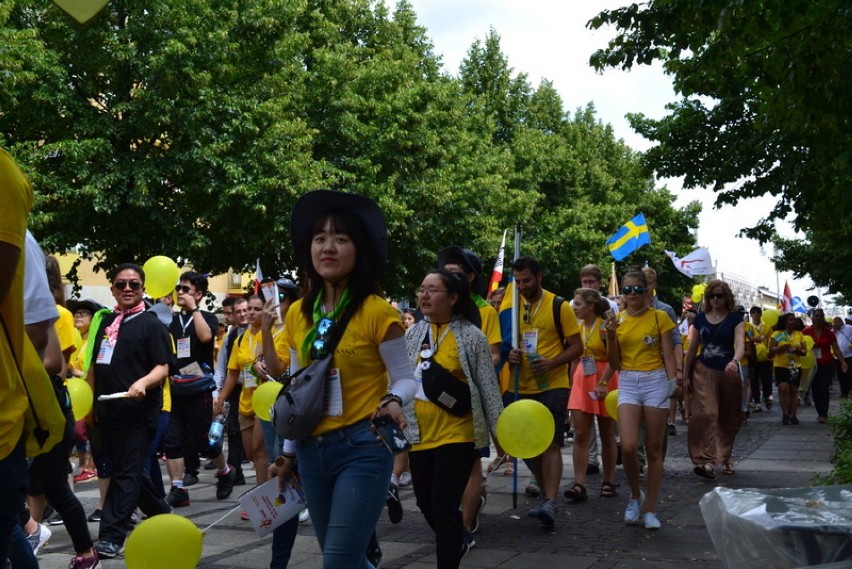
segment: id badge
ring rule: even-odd
[[[816,361],[822,358],[821,348],[815,347],[814,346],[813,351]]]
[[[243,384],[244,388],[255,388],[258,386],[258,382],[257,377],[254,373],[251,365],[244,367],[243,378]]]
[[[328,371],[326,379],[326,386],[324,396],[324,416],[338,417],[343,415],[343,411],[342,390],[341,385],[340,371],[337,367]]]
[[[595,359],[590,356],[585,356],[581,358],[582,364],[583,374],[584,376],[595,375],[597,371]]]
[[[108,339],[104,339],[100,346],[97,356],[96,361],[97,364],[107,365],[111,364],[111,360],[113,355],[114,350],[114,346],[110,344]]]
[[[178,359],[189,358],[191,354],[190,345],[190,338],[177,338],[177,355]]]
[[[537,354],[538,330],[532,330],[530,331],[525,331],[523,334],[523,352],[526,354]]]

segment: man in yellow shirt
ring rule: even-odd
[[[519,326],[519,347],[509,351],[508,361],[515,368],[519,367],[519,397],[537,400],[545,405],[554,417],[556,427],[554,438],[550,446],[540,455],[531,460],[533,475],[541,487],[542,503],[528,512],[529,517],[539,518],[544,525],[551,526],[555,523],[557,505],[556,499],[563,470],[561,451],[563,440],[569,390],[568,367],[571,361],[579,356],[583,349],[579,326],[576,315],[568,302],[562,302],[558,313],[559,323],[554,318],[554,293],[544,290],[541,285],[542,275],[540,264],[532,257],[523,256],[518,258],[512,265],[514,281],[520,295]],[[511,304],[512,298],[504,299],[504,307]]]
[[[25,338],[23,308],[24,245],[27,220],[33,201],[32,186],[6,150],[0,149],[0,220],[0,326],[3,330],[0,340],[0,567],[5,567],[11,536],[18,523],[18,515],[23,507],[27,483],[27,468],[22,437],[27,398],[19,371],[22,365]]]

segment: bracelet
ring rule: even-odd
[[[286,453],[282,453],[274,459],[274,464],[279,467],[283,466],[286,459],[297,459],[295,454]]]
[[[402,399],[398,396],[392,393],[389,393],[382,397],[380,403],[379,408],[383,408],[387,406],[390,402],[396,402],[402,409],[403,405]]]
[[[197,307],[194,308],[194,309],[189,312],[192,313],[200,312],[200,309]]]
[[[598,384],[599,386],[606,387],[608,386],[608,381],[600,381]]]

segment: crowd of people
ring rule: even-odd
[[[520,399],[538,401],[554,419],[554,435],[540,455],[525,460],[532,475],[525,492],[538,500],[526,515],[547,527],[558,523],[560,506],[589,499],[587,474],[603,469],[600,498],[617,498],[616,467],[621,460],[627,484],[623,522],[658,531],[663,524],[656,514],[667,444],[679,408],[687,425],[688,451],[698,477],[735,474],[732,451],[737,432],[750,414],[772,408],[775,382],[783,425],[796,425],[804,385],[823,424],[828,416],[828,389],[836,375],[844,398],[849,394],[852,327],[837,318],[830,327],[821,308],[806,328],[796,314],[783,314],[773,330],[762,321],[761,307],[752,307],[749,320],[724,281],[709,281],[699,311],[678,315],[658,297],[656,272],[650,267],[627,269],[617,298],[601,295],[602,273],[596,265],[585,265],[568,300],[544,288],[545,271],[535,257],[521,256],[511,264],[512,289],[486,290],[481,261],[474,252],[454,245],[436,251],[436,266],[425,271],[412,308],[401,310],[383,296],[380,280],[387,269],[389,240],[383,216],[373,199],[336,191],[313,191],[299,198],[292,212],[291,232],[303,286],[284,276],[276,281],[277,299],[254,295],[226,298],[218,315],[201,309],[208,278],[191,270],[180,275],[174,293],[159,299],[145,298],[145,271],[129,262],[108,271],[113,310],[90,299],[65,301],[55,259],[45,257],[25,228],[33,191],[8,154],[0,150],[0,189],[5,203],[0,220],[0,310],[5,335],[0,340],[0,565],[10,559],[15,569],[37,567],[36,553],[50,535],[49,518],[66,525],[74,546],[70,569],[91,569],[120,553],[137,520],[187,508],[202,469],[213,470],[217,500],[230,500],[234,487],[248,483],[242,462],[252,461],[257,484],[298,474],[308,508],[273,531],[270,569],[287,567],[300,521],[310,517],[326,567],[378,567],[383,553],[374,528],[385,507],[394,523],[403,517],[398,487],[411,483],[418,508],[435,535],[436,564],[441,568],[456,568],[475,542],[489,471],[518,468],[495,435],[502,409]],[[329,356],[322,416],[308,437],[283,440],[253,406],[253,392],[266,382],[287,380],[301,369]],[[21,370],[35,364],[50,374],[64,428],[59,445],[27,462],[33,430],[27,417],[29,396]],[[93,390],[93,408],[84,419],[75,422],[62,378],[85,378]],[[100,503],[87,519],[72,485],[98,479]],[[563,490],[563,449],[569,430],[572,435],[573,481]],[[398,426],[410,445],[395,449],[373,425]],[[224,440],[207,435],[214,417],[225,417]],[[69,456],[76,445],[79,471],[69,479]],[[612,416],[604,401],[617,389],[617,415]],[[88,522],[99,523],[96,542],[89,534]],[[498,454],[483,468],[493,446]]]

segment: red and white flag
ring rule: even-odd
[[[259,257],[256,261],[256,279],[254,285],[254,294],[259,294],[260,288],[260,284],[264,278],[261,270]]]
[[[665,253],[672,261],[676,269],[686,276],[691,278],[697,275],[711,275],[715,274],[715,269],[708,250],[704,247],[700,247],[683,258],[679,258],[675,252],[666,250]]]
[[[785,313],[793,311],[793,304],[792,295],[790,289],[789,284],[786,280],[783,295],[781,301],[780,310]]]
[[[498,288],[502,280],[504,267],[504,257],[506,237],[506,231],[505,229],[503,235],[496,262],[493,269],[488,291],[492,292]]]

